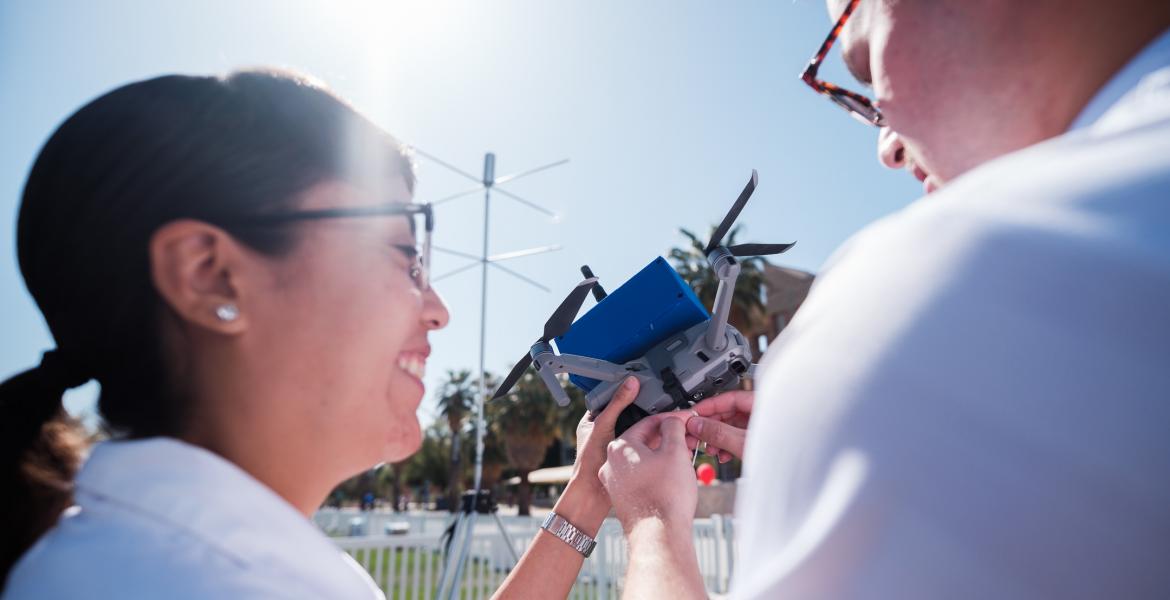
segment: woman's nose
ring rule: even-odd
[[[445,303],[434,287],[430,287],[424,294],[424,304],[422,316],[427,329],[432,330],[442,329],[448,325],[450,318],[450,313]]]
[[[906,166],[906,150],[904,144],[898,134],[886,126],[880,130],[878,142],[878,156],[879,162],[889,169],[900,169]]]

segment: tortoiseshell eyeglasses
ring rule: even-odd
[[[817,78],[817,73],[826,56],[841,32],[845,24],[861,0],[852,0],[845,10],[820,48],[801,75],[801,79],[817,92],[826,96],[836,104],[846,110],[855,118],[867,124],[879,127],[885,127],[885,120],[880,110],[872,100],[860,94],[845,89]]]

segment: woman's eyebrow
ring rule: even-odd
[[[418,250],[414,244],[399,243],[395,243],[391,245],[405,254],[410,258],[415,258],[418,254]]]

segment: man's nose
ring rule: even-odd
[[[889,169],[900,169],[906,166],[906,150],[904,145],[898,134],[886,126],[880,130],[878,142],[878,156],[879,162]]]

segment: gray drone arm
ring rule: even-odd
[[[550,346],[544,343],[533,356],[534,363],[539,374],[559,406],[568,406],[570,399],[555,376],[560,373],[568,373],[605,381],[617,381],[629,373],[625,366],[594,358],[568,354],[556,355]]]
[[[736,281],[740,271],[740,266],[736,258],[726,248],[718,247],[708,257],[708,261],[719,282],[712,313],[712,320],[706,331],[705,338],[706,345],[713,351],[720,352],[726,348],[727,342],[725,331],[733,297]]]

